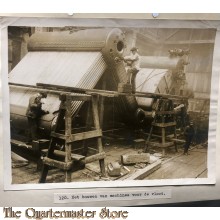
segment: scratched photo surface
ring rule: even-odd
[[[10,115],[11,173],[12,179],[11,184],[36,184],[73,182],[78,182],[77,188],[83,182],[106,183],[122,182],[122,186],[131,181],[134,186],[149,180],[198,179],[208,178],[207,160],[209,149],[208,145],[209,119],[211,91],[212,67],[216,29],[170,28],[130,28],[126,27],[114,28],[66,26],[62,27],[48,27],[8,26],[8,75]]]

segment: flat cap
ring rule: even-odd
[[[139,49],[137,47],[133,47],[129,50],[132,51],[137,51]]]

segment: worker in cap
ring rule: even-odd
[[[129,56],[125,56],[123,59],[127,66],[127,83],[132,85],[132,93],[135,93],[136,87],[136,76],[140,69],[140,63],[139,65],[140,59],[140,57],[138,53],[138,49],[137,47],[133,47],[130,49],[131,53]]]
[[[47,94],[45,92],[41,92],[33,95],[29,98],[29,102],[26,114],[28,121],[29,131],[29,135],[28,144],[35,140],[37,140],[38,122],[40,117],[45,114],[48,114],[49,112],[42,109],[42,103],[43,105],[42,98],[47,98]]]
[[[132,51],[137,51],[139,49],[137,47],[133,47],[129,50]]]
[[[45,92],[40,92],[39,95],[43,98],[47,98],[47,93]]]
[[[194,125],[195,124],[191,121],[187,127],[186,127],[184,132],[185,138],[184,151],[184,155],[189,155],[188,151],[191,144],[194,138],[195,132]]]

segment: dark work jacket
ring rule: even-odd
[[[195,131],[193,127],[187,126],[185,129],[184,134],[186,138],[193,138],[193,137],[195,133]]]
[[[34,96],[31,96],[29,100],[29,104],[26,112],[26,116],[34,119],[40,117],[42,115],[43,111],[42,108],[41,110],[42,104],[38,101],[37,100],[37,95],[32,95]]]

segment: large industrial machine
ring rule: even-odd
[[[28,132],[28,123],[26,115],[26,110],[29,102],[29,98],[35,93],[41,91],[46,91],[48,95],[43,106],[43,110],[48,110],[50,114],[42,116],[39,122],[39,139],[46,139],[50,140],[52,134],[59,126],[59,132],[63,131],[65,134],[66,117],[64,112],[62,120],[59,118],[61,106],[69,99],[69,109],[64,109],[70,113],[71,129],[75,133],[88,132],[88,124],[90,124],[90,129],[95,126],[99,131],[99,127],[93,125],[92,117],[88,117],[89,111],[93,112],[93,118],[97,116],[94,112],[94,96],[98,100],[99,118],[103,126],[113,119],[109,116],[109,112],[116,115],[113,120],[118,120],[124,123],[142,123],[146,118],[151,117],[154,110],[155,103],[158,98],[168,98],[180,100],[184,92],[186,84],[185,81],[184,69],[188,62],[188,57],[189,51],[179,50],[171,50],[167,57],[151,57],[141,56],[140,65],[141,69],[137,76],[137,93],[133,95],[129,94],[121,94],[117,92],[118,83],[126,82],[127,78],[125,63],[120,59],[124,54],[125,47],[129,47],[126,43],[126,34],[121,30],[116,28],[112,29],[102,29],[90,29],[77,31],[72,33],[66,32],[46,32],[36,33],[32,35],[28,44],[28,53],[9,74],[10,96],[10,111],[11,133],[12,139],[20,141],[18,145],[26,140]],[[87,134],[86,138],[93,139],[101,136],[100,131],[98,135]],[[54,144],[61,148],[66,145],[59,142],[57,135],[55,141],[59,144]],[[58,137],[66,143],[71,143],[62,136]],[[76,97],[81,95],[85,98],[73,98],[67,99],[70,97]],[[80,142],[83,138],[75,138]],[[99,161],[105,157],[98,157]],[[91,99],[93,102],[86,102]],[[57,123],[63,124],[58,126]]]

